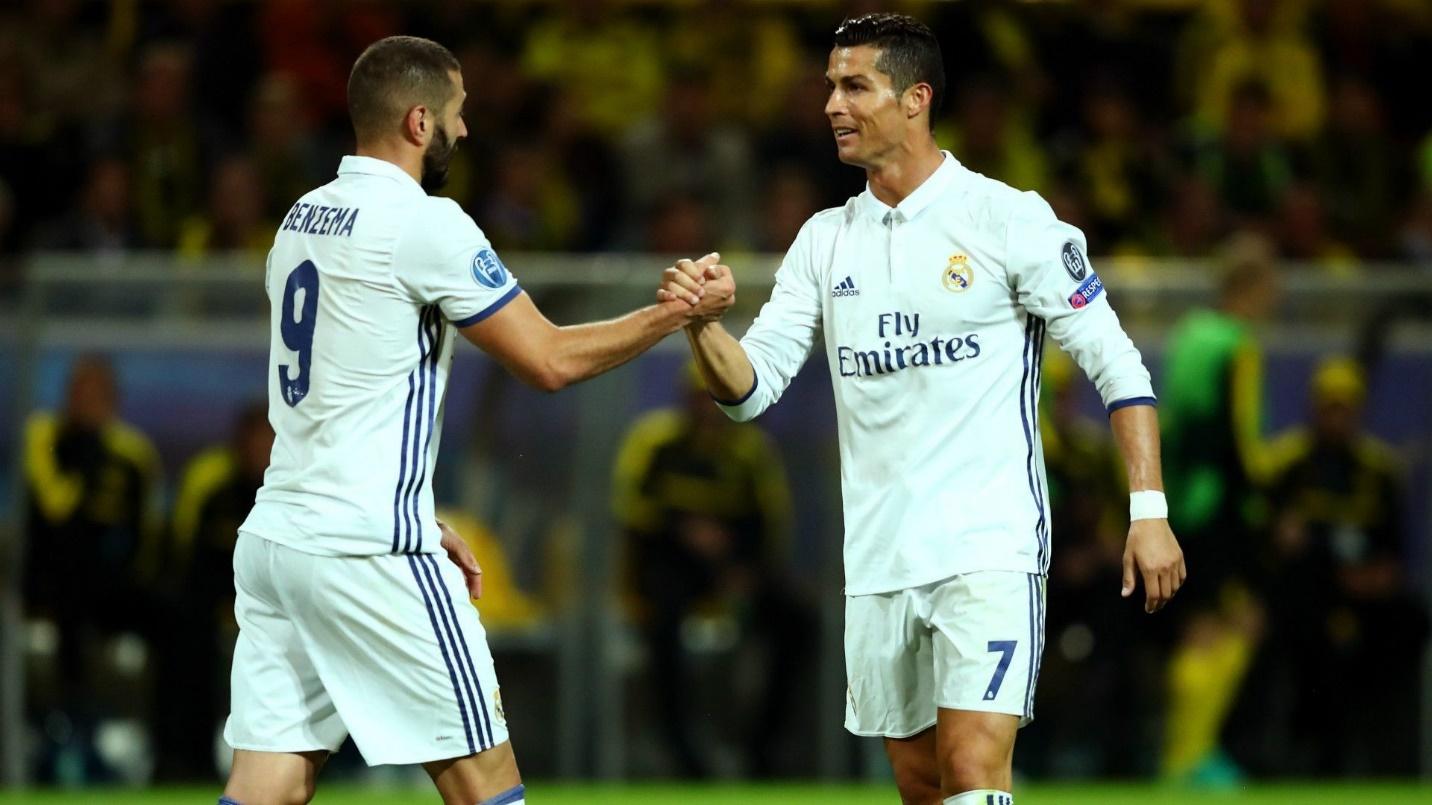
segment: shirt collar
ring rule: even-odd
[[[422,192],[421,185],[402,169],[392,162],[372,157],[353,155],[347,155],[342,158],[338,171],[339,176],[347,174],[362,174],[380,176],[396,180]]]
[[[896,218],[907,221],[912,220],[923,210],[940,197],[954,182],[964,169],[957,159],[947,151],[942,151],[943,160],[940,166],[909,195],[893,208],[878,199],[871,190],[868,183],[865,190],[860,197],[862,207],[866,214],[883,224],[892,213]]]

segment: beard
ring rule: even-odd
[[[457,144],[451,140],[443,126],[437,125],[433,138],[423,155],[421,187],[430,194],[438,191],[446,184],[451,159]]]

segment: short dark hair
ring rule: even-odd
[[[396,126],[401,116],[414,106],[423,105],[435,109],[441,108],[452,96],[454,86],[449,73],[460,70],[460,63],[447,48],[431,40],[409,36],[390,36],[373,43],[356,60],[350,74],[347,90],[349,110],[356,136],[360,139],[382,135]]]
[[[930,125],[932,130],[945,96],[945,77],[943,59],[938,40],[926,25],[907,15],[891,13],[872,13],[844,20],[834,33],[834,47],[874,46],[881,51],[875,65],[877,69],[889,76],[895,91],[902,93],[915,83],[926,83],[933,89],[930,110]]]
[[[1225,302],[1236,298],[1253,289],[1277,279],[1277,254],[1275,244],[1264,235],[1249,230],[1235,233],[1222,245],[1216,280],[1220,300]]]

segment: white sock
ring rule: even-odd
[[[1014,799],[1010,793],[991,789],[981,789],[962,793],[944,800],[944,805],[1013,805]]]
[[[525,785],[519,784],[513,788],[485,800],[477,805],[525,805]]]

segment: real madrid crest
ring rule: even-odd
[[[966,254],[955,254],[949,258],[942,277],[944,287],[951,292],[962,293],[968,290],[972,284],[974,276]]]

